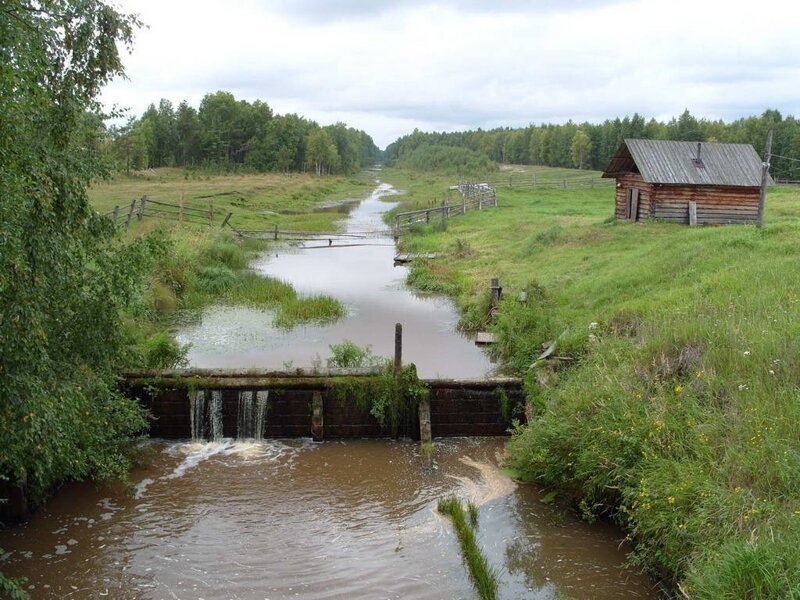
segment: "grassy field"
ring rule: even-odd
[[[409,278],[419,287],[451,293],[458,301],[466,328],[488,327],[500,336],[494,349],[511,371],[524,375],[536,416],[530,426],[519,429],[511,441],[511,466],[555,490],[590,518],[601,515],[617,519],[637,543],[633,559],[664,578],[678,594],[696,598],[800,598],[800,291],[800,189],[772,188],[768,195],[765,227],[687,227],[655,222],[633,223],[613,221],[613,189],[557,190],[499,189],[499,207],[457,218],[402,239],[410,252],[445,252],[448,257],[415,267]],[[489,326],[486,319],[490,277],[499,277],[506,293],[498,320]],[[408,186],[415,203],[424,202],[424,184],[406,174],[397,174],[398,187]],[[543,343],[556,341],[556,355],[570,360],[537,360]],[[521,291],[527,292],[527,303],[518,299]]]
[[[111,180],[98,182],[89,189],[90,202],[101,212],[112,210],[116,204],[126,214],[132,200],[145,196],[163,202],[178,204],[182,195],[187,206],[206,208],[210,199],[216,213],[215,222],[220,223],[228,212],[233,213],[230,223],[239,228],[262,229],[274,228],[330,231],[336,229],[336,222],[342,216],[334,211],[314,212],[325,206],[349,199],[362,199],[374,186],[374,177],[366,172],[350,177],[333,176],[319,177],[309,174],[285,174],[263,173],[239,174],[217,174],[165,168],[147,171],[138,175],[117,174]]]

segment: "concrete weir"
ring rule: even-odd
[[[521,380],[516,378],[460,379],[422,379],[430,394],[419,406],[424,410],[410,410],[406,419],[393,431],[379,423],[370,412],[370,398],[355,400],[351,390],[378,377],[379,371],[367,369],[345,370],[340,369],[283,371],[198,369],[169,371],[141,371],[123,374],[123,388],[127,394],[139,399],[153,417],[149,433],[154,437],[173,439],[208,436],[208,432],[225,437],[251,437],[247,432],[257,431],[265,438],[312,437],[316,440],[399,436],[426,441],[429,437],[506,435],[513,420],[524,421],[524,398]],[[248,429],[242,430],[242,414],[257,414],[242,404],[256,397],[265,398],[266,405],[257,411],[259,422],[246,421]]]

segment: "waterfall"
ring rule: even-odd
[[[255,439],[259,441],[263,440],[266,423],[266,419],[268,408],[269,390],[260,390],[256,392],[256,408]]]
[[[193,442],[203,440],[204,436],[206,394],[206,390],[200,390],[190,397],[190,418],[191,434]]]
[[[254,437],[253,424],[254,404],[252,391],[241,391],[238,396],[237,439],[245,439]]]
[[[209,407],[209,413],[211,425],[211,441],[220,441],[223,437],[222,404],[222,392],[219,390],[211,390],[211,401]]]
[[[192,441],[220,441],[223,437],[223,398],[221,390],[200,390],[189,396],[190,410],[190,422]],[[238,398],[236,439],[248,439],[263,440],[267,421],[269,390],[254,391],[248,390],[239,393]]]

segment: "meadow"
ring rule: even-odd
[[[498,188],[498,207],[434,224],[402,239],[405,252],[446,253],[444,258],[417,264],[408,279],[419,288],[452,294],[461,309],[463,328],[492,330],[499,338],[493,349],[512,373],[524,375],[534,417],[530,425],[517,428],[511,440],[509,464],[520,476],[539,481],[588,518],[611,518],[621,524],[637,545],[631,559],[662,578],[677,595],[695,598],[800,598],[800,359],[800,249],[800,188],[770,188],[764,226],[688,227],[650,221],[634,223],[613,220],[613,188],[567,190]],[[387,171],[387,179],[409,189],[414,204],[424,204],[424,188],[436,178]],[[488,320],[489,280],[497,276],[505,291],[498,318]],[[555,342],[553,356],[539,360],[542,349]]]
[[[230,223],[239,228],[264,229],[279,228],[329,231],[336,229],[336,220],[342,217],[334,211],[321,211],[324,206],[351,199],[360,199],[373,188],[374,177],[367,171],[351,176],[319,176],[300,173],[231,173],[173,168],[160,168],[127,174],[118,172],[109,179],[95,182],[89,190],[90,203],[100,212],[111,211],[117,204],[126,215],[130,202],[143,196],[163,202],[178,204],[182,195],[187,206],[206,208],[210,199],[216,213],[215,222],[219,224],[228,212],[234,213]]]

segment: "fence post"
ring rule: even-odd
[[[429,223],[430,221],[430,209],[428,210],[426,210],[425,215],[426,223]]]
[[[141,221],[144,215],[145,206],[146,202],[146,196],[142,196],[141,200],[140,201],[140,205],[137,218],[138,218],[138,221]]]
[[[115,205],[114,210],[113,208],[112,222],[116,225],[117,220],[119,212],[119,205]]]
[[[563,183],[563,188],[566,189],[567,189],[567,182],[566,178],[564,178]]]
[[[509,188],[512,188],[513,186],[513,176],[511,175],[509,175]]]
[[[131,202],[125,225],[126,229],[128,227],[132,218],[133,213],[135,209],[136,199],[133,199]]]
[[[498,310],[502,292],[502,288],[499,284],[499,278],[492,278],[490,284],[490,313],[493,317]]]
[[[179,221],[182,225],[184,222],[184,192],[181,192],[179,210]]]
[[[229,212],[225,218],[223,222],[220,227],[223,228],[224,228],[226,224],[228,224],[229,221],[232,216],[232,212]]]
[[[537,184],[536,181],[536,174],[534,174],[533,177],[533,186],[535,189]]]
[[[274,228],[274,240],[278,241],[278,225],[276,224]]]
[[[213,223],[213,199],[209,198],[208,203],[208,221],[209,227],[211,227]]]

